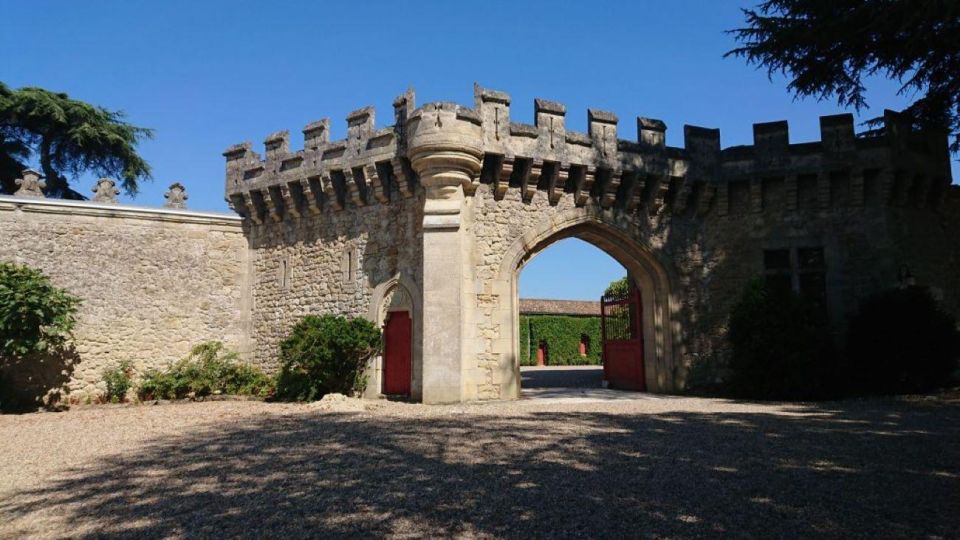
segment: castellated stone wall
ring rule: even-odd
[[[349,212],[325,212],[295,220],[269,221],[250,229],[250,244],[253,273],[252,286],[253,303],[252,332],[255,342],[251,359],[268,371],[276,369],[280,342],[296,322],[306,315],[332,314],[353,317],[369,317],[371,309],[371,298],[375,287],[399,275],[406,276],[417,288],[411,294],[419,293],[421,246],[422,197],[412,196],[407,198],[399,197],[390,204],[374,204],[353,209]]]
[[[240,219],[234,216],[177,210],[140,208],[106,204],[7,197],[0,197],[0,226],[5,240],[0,244],[0,261],[22,264],[42,270],[58,286],[83,299],[75,335],[76,361],[62,378],[56,373],[29,373],[30,377],[52,377],[49,386],[61,381],[71,402],[96,397],[103,389],[101,379],[103,369],[122,360],[130,360],[138,371],[151,367],[163,367],[185,356],[191,347],[203,341],[220,340],[235,350],[246,351],[248,316],[248,250]]]
[[[960,314],[960,254],[957,189],[951,183],[946,133],[914,131],[902,114],[885,110],[883,135],[855,134],[853,115],[821,116],[819,141],[792,142],[786,121],[753,124],[753,144],[722,148],[719,129],[683,126],[683,147],[667,146],[663,121],[637,116],[635,137],[621,138],[616,114],[588,109],[586,133],[567,130],[565,105],[539,98],[533,102],[533,124],[512,121],[510,95],[476,86],[473,108],[445,101],[416,106],[412,90],[394,100],[394,125],[377,129],[372,108],[359,109],[347,116],[347,138],[330,141],[328,118],[311,123],[303,128],[303,150],[291,151],[288,131],[268,135],[262,157],[248,141],[226,149],[225,196],[248,227],[254,268],[252,337],[257,362],[268,364],[275,358],[277,342],[300,315],[319,312],[365,315],[377,322],[397,279],[404,279],[413,304],[412,398],[432,403],[520,397],[518,350],[518,276],[526,261],[557,240],[576,236],[604,250],[624,266],[640,292],[638,335],[630,335],[632,363],[624,363],[636,387],[664,393],[687,389],[698,365],[721,369],[729,349],[725,338],[730,310],[751,278],[762,278],[822,302],[839,328],[865,295],[911,282],[930,287],[948,309]]]

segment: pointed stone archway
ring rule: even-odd
[[[497,275],[490,286],[504,300],[497,304],[495,317],[509,340],[499,340],[500,350],[492,351],[501,357],[499,364],[501,387],[501,398],[518,398],[520,393],[519,344],[519,276],[525,264],[541,251],[560,240],[573,237],[583,240],[604,251],[623,266],[642,292],[645,381],[648,389],[655,392],[667,392],[675,389],[680,337],[679,323],[672,314],[676,313],[673,281],[664,263],[639,241],[640,231],[628,221],[618,220],[615,213],[587,207],[567,210],[542,221],[510,245],[503,254]]]

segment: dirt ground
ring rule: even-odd
[[[381,401],[339,406],[223,402],[87,407],[66,412],[0,416],[0,537],[341,537],[352,536],[449,537],[692,537],[724,535],[738,537],[956,537],[960,531],[960,399],[954,396],[868,400],[821,404],[767,404],[637,395],[637,399],[533,399],[485,404],[433,406]]]

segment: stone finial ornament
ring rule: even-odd
[[[42,190],[46,185],[42,175],[33,169],[25,169],[21,175],[22,177],[15,180],[16,185],[20,186],[18,190],[13,194],[16,196],[38,197],[44,198],[45,196]]]
[[[117,196],[120,192],[116,185],[115,181],[109,178],[103,177],[105,178],[100,178],[92,189],[93,194],[94,192],[93,202],[108,204],[118,204]]]
[[[185,202],[188,198],[185,187],[179,182],[175,182],[169,186],[169,190],[164,195],[166,202],[164,206],[167,208],[182,209],[186,208],[186,204]]]

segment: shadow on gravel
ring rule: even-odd
[[[657,415],[619,415],[584,412],[545,412],[503,417],[466,415],[421,420],[402,417],[301,414],[261,418],[228,430],[214,424],[193,435],[156,441],[136,455],[127,455],[50,481],[44,489],[21,493],[0,503],[0,515],[18,520],[46,506],[77,529],[56,531],[61,536],[337,536],[407,534],[422,536],[696,536],[705,535],[817,537],[882,537],[953,536],[960,528],[960,407],[956,404],[848,404],[792,408],[789,415],[668,413]],[[20,532],[29,536],[32,524],[25,518]]]
[[[525,368],[521,370],[521,385],[522,389],[539,388],[602,388],[603,370],[602,366],[590,367],[582,367],[578,366],[574,368],[553,367],[541,368]]]

